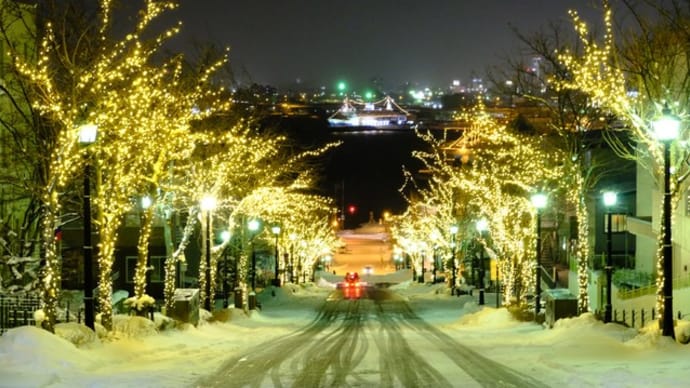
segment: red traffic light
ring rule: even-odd
[[[348,212],[349,214],[353,214],[355,213],[357,209],[355,205],[349,205],[348,208]]]

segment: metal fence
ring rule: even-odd
[[[618,294],[618,299],[630,299],[647,295],[652,295],[656,293],[659,287],[655,284],[650,284],[638,288],[634,288],[629,290],[619,289]],[[681,275],[677,276],[672,280],[673,289],[680,289],[690,287],[690,275],[686,274]]]
[[[624,254],[612,254],[611,256],[613,267],[618,269],[622,268],[629,269],[635,269],[635,259],[634,255]],[[605,253],[598,254],[594,254],[590,260],[590,268],[597,270],[602,270],[606,267],[606,263],[607,259]]]
[[[14,296],[0,295],[0,336],[12,328],[29,325],[35,325],[34,312],[40,309],[40,297],[31,295],[21,296]],[[70,310],[70,303],[68,300],[64,309],[61,314],[57,317],[56,323],[73,322],[81,323],[84,318],[84,310],[83,305],[79,305],[76,311]],[[161,311],[162,304],[156,303],[140,315],[154,321],[154,314]]]
[[[30,295],[22,296],[10,296],[0,295],[0,335],[12,328],[27,325],[35,325],[34,312],[40,308],[40,297]]]
[[[614,308],[612,319],[615,322],[620,323],[633,328],[642,328],[651,321],[657,320],[659,317],[654,308],[646,310],[645,309],[615,310]],[[677,310],[676,319],[680,320],[686,317],[689,314],[684,314],[680,311]],[[597,312],[600,317],[603,317],[603,311]]]

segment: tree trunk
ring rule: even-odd
[[[141,219],[141,224],[137,247],[138,254],[134,277],[134,295],[136,298],[140,298],[146,293],[146,274],[148,270],[149,242],[154,216],[154,206],[151,206],[143,212]]]
[[[41,286],[42,308],[45,315],[45,319],[42,324],[43,328],[53,333],[56,321],[59,291],[61,283],[60,263],[60,259],[58,255],[55,237],[55,231],[59,224],[59,219],[58,215],[60,207],[58,194],[54,192],[46,195],[47,199],[45,206],[42,231],[43,249],[45,256],[42,271]]]

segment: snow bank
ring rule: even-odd
[[[488,328],[511,328],[520,325],[524,325],[524,323],[518,321],[505,309],[484,308],[480,309],[479,306],[466,303],[465,308],[469,308],[475,311],[462,316],[456,323],[456,327],[461,327],[466,326]]]
[[[77,367],[88,360],[89,356],[80,351],[74,344],[58,335],[54,335],[46,330],[31,326],[23,326],[6,331],[0,338],[0,364],[20,366],[31,365],[40,365],[42,369],[50,371]]]

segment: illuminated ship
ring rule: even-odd
[[[410,113],[405,110],[395,103],[391,97],[388,96],[376,102],[368,102],[354,101],[346,98],[341,108],[328,118],[329,125],[332,127],[371,127],[379,129],[400,129],[409,128],[412,122]]]

